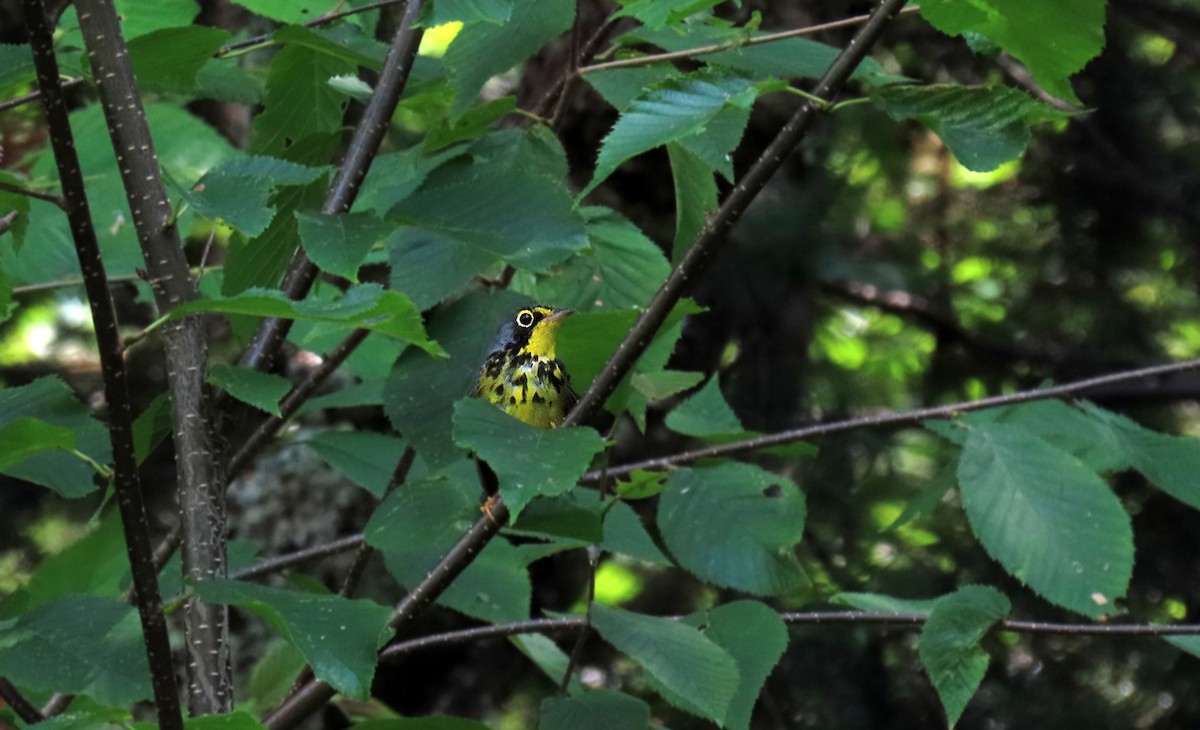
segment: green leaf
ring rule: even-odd
[[[105,707],[85,696],[75,698],[64,712],[38,722],[39,730],[95,730],[99,728],[125,727],[131,720],[130,711],[124,708]]]
[[[933,609],[939,599],[903,599],[877,594],[847,592],[838,594],[832,597],[831,602],[850,606],[859,610],[871,613],[909,614],[923,614],[928,615]]]
[[[328,3],[322,0],[234,0],[235,4],[239,5],[258,15],[283,23],[301,23],[314,20],[320,16],[329,9]]]
[[[740,421],[725,400],[719,386],[718,378],[714,375],[705,386],[667,414],[666,421],[667,428],[682,434],[700,437],[718,437],[739,435],[745,432]]]
[[[423,144],[425,150],[434,151],[458,142],[472,139],[481,135],[497,120],[514,111],[517,105],[515,96],[503,96],[474,107],[457,118],[444,125],[432,128],[427,134]]]
[[[1177,636],[1168,636],[1163,638],[1169,643],[1192,656],[1200,658],[1200,636],[1190,635],[1181,635]]]
[[[660,566],[670,566],[670,562],[650,536],[638,514],[627,503],[619,502],[610,507],[604,519],[602,545],[605,551],[625,555]]]
[[[358,282],[358,270],[367,254],[376,243],[384,239],[393,230],[391,225],[369,213],[344,213],[329,215],[298,211],[296,214],[301,243],[310,259],[324,271],[344,277],[354,282]]]
[[[264,232],[275,216],[275,208],[270,203],[270,197],[277,187],[311,184],[326,173],[325,167],[310,167],[279,158],[263,156],[248,156],[227,161],[212,168],[191,188],[173,187],[201,217],[212,220],[221,220],[237,228],[245,235],[256,236]]]
[[[666,476],[663,472],[636,470],[629,474],[627,480],[618,480],[615,489],[617,496],[624,500],[637,500],[656,496],[666,489]]]
[[[918,496],[910,501],[892,523],[887,526],[884,530],[895,530],[919,516],[930,513],[941,502],[944,497],[956,484],[956,472],[952,467],[942,470]]]
[[[321,458],[338,472],[377,497],[382,497],[400,459],[404,449],[403,441],[397,437],[384,434],[361,431],[321,431],[305,442],[314,449]]]
[[[381,215],[407,197],[420,186],[431,172],[447,162],[468,153],[463,146],[441,151],[432,155],[426,155],[422,145],[416,145],[405,150],[378,156],[373,162],[354,205],[354,211],[375,211]]]
[[[537,300],[554,302],[559,306],[580,311],[618,309],[646,305],[670,273],[670,266],[657,245],[643,234],[637,227],[620,215],[606,208],[583,208],[590,244],[577,255],[570,258],[550,275],[539,278],[532,292]]]
[[[740,680],[736,662],[730,654],[702,633],[677,621],[632,613],[597,604],[592,609],[593,626],[605,641],[637,662],[667,693],[666,700],[681,699],[689,705],[680,709],[699,712],[701,716],[719,723],[723,721],[737,692]]]
[[[445,67],[455,94],[454,110],[461,111],[469,106],[487,80],[516,66],[557,36],[570,28],[575,16],[575,3],[571,0],[512,0],[512,9],[507,21],[501,25],[490,23],[475,23],[465,26],[446,51],[444,58]]]
[[[507,22],[511,16],[513,7],[513,0],[436,0],[433,5],[432,19],[429,25],[436,26],[455,21],[459,21],[465,24],[480,22],[503,24]]]
[[[16,81],[20,81],[26,77],[32,77],[34,72],[32,54],[29,44],[16,44],[0,43],[0,89]]]
[[[764,683],[782,656],[788,644],[787,627],[776,611],[759,602],[742,600],[728,603],[690,617],[688,623],[701,625],[706,636],[729,653],[737,663],[739,675],[738,688],[721,725],[734,730],[749,730],[753,710]]]
[[[190,26],[200,10],[196,0],[116,0],[115,4],[118,15],[121,19],[121,27],[124,37],[131,41],[156,30],[180,26]]]
[[[275,637],[268,643],[260,658],[254,665],[246,690],[246,697],[250,700],[254,707],[268,710],[280,701],[290,690],[298,673],[305,667],[304,656],[288,641]]]
[[[277,155],[306,137],[329,133],[341,127],[346,98],[327,83],[329,78],[353,72],[355,67],[350,62],[324,54],[305,46],[293,43],[286,46],[274,56],[268,73],[263,112],[254,117],[252,150],[258,154]]]
[[[345,62],[353,67],[362,66],[375,71],[380,71],[387,52],[387,46],[367,36],[355,25],[346,23],[323,27],[308,27],[300,25],[292,25],[281,28],[275,32],[273,37],[275,42],[306,47],[331,58]]]
[[[75,396],[68,386],[55,377],[42,377],[25,386],[0,390],[0,427],[7,427],[16,422],[31,418],[54,427],[65,429],[74,434],[74,449],[102,464],[111,461],[111,449],[106,429]],[[63,497],[75,498],[89,494],[96,489],[93,468],[72,454],[56,449],[34,454],[2,468],[5,474],[48,487]],[[54,439],[64,444],[65,435],[55,431]],[[17,431],[27,430],[25,426],[16,426]]]
[[[938,601],[922,629],[919,647],[920,658],[945,708],[949,725],[953,727],[961,716],[963,710],[983,679],[990,657],[977,645],[991,626],[1005,617],[1011,609],[1010,601],[997,590],[984,586],[966,586]]]
[[[427,577],[429,572],[479,516],[479,489],[472,462],[464,462],[461,475],[411,481],[385,499],[372,516],[364,531],[366,541],[383,553],[389,571],[403,587],[411,589]],[[492,541],[438,599],[440,604],[484,621],[497,622],[521,620],[528,617],[531,598],[531,586],[527,570],[510,544],[500,539]]]
[[[126,706],[151,697],[150,677],[137,616],[133,608],[120,600],[74,595],[60,598],[36,608],[9,622],[0,622],[0,674],[21,687],[32,690],[87,695],[104,704]]]
[[[748,464],[731,462],[711,467],[679,469],[668,474],[669,489],[660,497],[658,524],[665,545],[680,565],[701,579],[758,595],[791,595],[808,587],[809,583],[792,549],[801,540],[806,512],[804,496],[790,480]]]
[[[282,399],[292,388],[292,383],[282,376],[262,372],[249,368],[220,364],[216,364],[210,367],[209,380],[216,385],[224,389],[232,396],[259,409],[277,416],[280,416],[279,404]]]
[[[426,309],[464,288],[477,276],[487,271],[500,268],[501,260],[495,254],[466,244],[452,237],[417,228],[401,228],[387,240],[391,276],[390,289],[407,294],[419,308]]]
[[[599,543],[602,538],[602,505],[593,495],[589,498],[584,497],[578,489],[563,495],[535,500],[525,509],[510,528],[511,532],[542,537],[553,540],[562,539],[577,541],[582,544]]]
[[[431,172],[422,187],[390,209],[390,215],[405,223],[447,235],[501,257],[513,266],[542,270],[559,262],[588,243],[583,222],[564,183],[537,170],[521,167],[514,169],[502,161],[493,159],[471,165],[457,164],[443,166]]]
[[[402,353],[393,367],[384,386],[384,411],[396,430],[403,435],[432,469],[439,470],[463,456],[463,451],[456,446],[451,437],[451,417],[454,402],[473,391],[498,325],[520,307],[530,303],[527,299],[507,291],[493,293],[476,291],[436,311],[430,319],[428,331],[449,353],[450,359],[435,359],[420,351],[409,349]]]
[[[313,297],[300,301],[289,300],[281,291],[253,289],[232,297],[195,300],[181,305],[171,313],[170,318],[178,319],[195,312],[211,312],[291,319],[300,321],[329,323],[379,332],[401,341],[411,343],[431,354],[444,355],[440,347],[426,335],[420,313],[408,298],[396,292],[384,291],[378,284],[364,284],[351,288],[337,300],[331,301]]]
[[[739,145],[749,119],[749,107],[728,106],[716,114],[708,124],[703,134],[684,137],[673,143],[689,152],[699,160],[707,164],[710,170],[719,173],[731,183],[735,180],[732,165],[732,152]]]
[[[958,474],[964,506],[973,529],[986,551],[1013,575],[1053,603],[1095,618],[1113,610],[1113,602],[1125,594],[1133,567],[1132,532],[1128,515],[1104,482],[1075,457],[1026,432],[1001,424],[981,424],[972,428],[959,461]]]
[[[15,252],[21,251],[29,226],[29,216],[31,208],[31,198],[11,191],[0,190],[0,216],[5,216],[13,212],[17,214],[7,231],[12,237],[11,249]],[[6,321],[15,307],[11,297],[12,282],[8,274],[0,267],[0,276],[3,276],[3,291],[0,297],[0,322]],[[0,181],[20,187],[26,187],[29,181],[5,171],[0,171]],[[0,248],[0,252],[4,250],[5,246]]]
[[[1092,469],[1102,472],[1123,469],[1129,467],[1129,459],[1125,454],[1118,436],[1099,410],[1089,413],[1058,400],[1041,400],[1004,408],[987,409],[962,416],[961,421],[968,424],[995,422],[1004,423],[1029,432],[1078,458]],[[965,441],[966,431],[959,429],[960,441]]]
[[[303,654],[316,676],[343,694],[365,700],[369,695],[379,649],[392,634],[387,626],[391,610],[368,600],[351,600],[339,596],[284,590],[244,582],[225,580],[211,580],[194,584],[197,595],[209,602],[240,606],[260,616]]]
[[[641,700],[614,690],[602,688],[581,693],[574,696],[552,697],[543,701],[540,710],[538,730],[645,730],[650,724],[650,707]]]
[[[704,379],[704,374],[696,372],[669,371],[635,374],[631,380],[632,386],[650,402],[662,400],[694,387]]]
[[[13,420],[0,427],[0,471],[6,470],[32,456],[47,451],[73,451],[75,447],[75,435],[70,429],[45,423],[37,419],[27,416]]]
[[[632,0],[625,0],[621,9],[612,17],[634,17],[646,27],[657,30],[670,26],[676,26],[688,18],[719,4],[723,0]]]
[[[1092,404],[1086,404],[1089,415],[1107,425],[1118,446],[1118,451],[1133,468],[1139,471],[1151,482],[1170,495],[1194,508],[1200,509],[1200,483],[1196,480],[1200,471],[1200,439],[1164,434],[1148,430],[1126,417],[1106,411]]]
[[[988,172],[1022,155],[1030,140],[1030,125],[1040,122],[1066,118],[1068,114],[1036,100],[1019,90],[1007,87],[964,86],[941,84],[925,86],[905,86],[881,88],[872,97],[894,120],[917,119],[939,136],[965,168],[978,172]]]
[[[648,89],[672,78],[681,76],[671,64],[662,63],[639,67],[613,69],[587,74],[584,79],[607,101],[619,111],[623,111]]]
[[[486,401],[474,399],[463,399],[454,404],[453,431],[455,443],[464,448],[472,449],[494,469],[499,479],[500,491],[514,518],[534,497],[558,495],[569,491],[586,471],[593,457],[604,449],[605,441],[594,429],[583,427],[539,429],[517,420]]]
[[[920,5],[922,15],[939,30],[950,35],[977,33],[989,39],[1026,65],[1038,83],[1055,96],[1076,104],[1080,103],[1070,86],[1069,77],[1080,70],[1104,48],[1105,0],[1065,0],[1048,4],[1039,0],[976,0],[966,3],[949,0],[934,0]]]
[[[525,634],[510,637],[510,642],[542,671],[546,678],[557,684],[561,683],[562,678],[566,673],[569,662],[567,654],[560,649],[555,642],[546,636],[539,634]],[[568,690],[573,696],[584,691],[577,677],[572,676],[568,683]]]
[[[34,609],[70,595],[88,595],[106,598],[117,598],[123,595],[123,586],[130,573],[129,561],[124,545],[124,536],[118,511],[113,510],[94,529],[59,552],[44,559],[24,586],[0,602],[0,619],[14,617],[19,613]]]
[[[667,148],[671,165],[674,184],[676,207],[676,225],[672,253],[672,261],[678,263],[703,229],[708,216],[718,208],[716,183],[710,166],[683,147],[675,143],[668,143]]]
[[[159,29],[130,41],[128,45],[129,58],[140,87],[146,90],[160,90],[193,92],[197,74],[213,55],[231,36],[226,30],[202,26],[184,26]]]
[[[616,170],[621,163],[637,155],[662,145],[705,133],[708,126],[720,112],[730,106],[747,110],[754,100],[755,90],[744,78],[702,72],[669,79],[643,92],[623,113],[602,143],[593,179],[582,191],[581,196],[586,195]]]
[[[137,416],[133,424],[133,435],[136,459],[139,464],[143,463],[150,453],[172,433],[173,423],[173,404],[168,393],[162,392],[155,397],[142,413]]]
[[[186,718],[184,724],[185,730],[263,730],[263,726],[253,715],[245,711],[239,711],[229,714]],[[158,726],[150,726],[145,730],[152,730]],[[134,730],[143,730],[138,727]]]

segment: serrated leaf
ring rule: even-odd
[[[656,147],[704,133],[707,127],[721,111],[728,107],[748,109],[754,98],[754,89],[747,80],[739,77],[700,72],[686,76],[668,79],[639,95],[622,114],[602,144],[593,178],[579,196],[584,196],[607,178],[626,160]]]
[[[162,28],[136,38],[128,43],[128,53],[139,87],[148,90],[156,89],[187,92],[193,91],[197,74],[213,55],[231,36],[227,31],[217,28],[186,25],[182,27]]]
[[[0,622],[0,674],[19,686],[33,690],[87,695],[104,704],[125,706],[151,697],[150,677],[137,616],[133,607],[119,600],[77,595],[62,597],[40,606],[8,622]]]
[[[371,330],[414,345],[434,355],[445,355],[440,347],[426,335],[420,313],[408,298],[396,292],[384,291],[378,284],[365,284],[351,288],[339,299],[331,301],[314,298],[298,301],[290,300],[280,291],[252,289],[232,297],[194,300],[177,307],[169,317],[177,319],[196,312],[211,312],[291,319],[301,321],[329,323]]]
[[[695,386],[704,379],[704,373],[665,370],[660,372],[635,374],[631,381],[632,386],[649,401],[657,401],[670,397]]]
[[[191,25],[200,9],[196,0],[115,0],[115,5],[118,16],[121,20],[122,31],[125,38],[130,41],[157,30],[174,27]]]
[[[304,138],[329,133],[340,127],[347,99],[327,83],[329,78],[354,72],[354,66],[350,62],[324,54],[303,45],[293,43],[286,46],[274,56],[268,72],[263,112],[254,117],[252,150],[259,154],[278,155]]]
[[[380,70],[387,52],[387,46],[364,34],[361,28],[353,24],[345,23],[321,27],[317,26],[291,25],[278,29],[272,38],[279,43],[306,47],[331,58],[346,62],[353,67],[362,66],[375,71]]]
[[[354,282],[358,282],[358,270],[367,254],[376,243],[383,240],[392,230],[393,226],[369,213],[343,213],[328,215],[298,211],[296,215],[301,243],[310,259],[324,271],[344,277]]]
[[[551,40],[570,28],[575,16],[575,3],[571,0],[512,0],[511,13],[504,24],[476,23],[465,26],[447,49],[443,59],[448,76],[455,93],[454,109],[460,111],[468,107],[488,79],[519,64]]]
[[[646,27],[656,30],[660,30],[668,26],[676,26],[684,20],[719,4],[723,0],[636,0],[632,2],[625,0],[621,9],[612,17],[634,17]]]
[[[384,499],[364,530],[365,540],[383,553],[389,571],[400,584],[410,589],[427,577],[428,573],[480,515],[478,485],[473,463],[465,463],[466,478],[442,477],[411,481]],[[438,599],[439,603],[478,619],[493,622],[521,620],[528,617],[531,598],[531,586],[527,570],[509,543],[501,539],[492,541]]]
[[[629,221],[613,211],[603,208],[583,208],[582,212],[587,220],[588,247],[569,259],[551,274],[538,279],[533,289],[534,296],[540,301],[551,301],[562,307],[582,311],[617,309],[646,305],[670,273],[670,266],[658,246]]]
[[[447,162],[468,153],[462,146],[440,151],[433,155],[426,155],[422,146],[416,145],[405,150],[378,156],[373,162],[354,205],[354,211],[374,211],[382,215],[417,189],[431,172]]]
[[[672,249],[672,261],[678,263],[703,229],[708,216],[718,208],[717,190],[714,174],[709,165],[685,148],[675,143],[669,143],[667,148],[672,170],[675,194],[676,216],[675,234]]]
[[[671,64],[661,63],[646,66],[612,69],[586,74],[585,79],[604,99],[619,111],[623,111],[648,89],[674,77],[681,76]]]
[[[646,730],[650,721],[650,707],[641,700],[613,690],[601,688],[572,696],[552,697],[542,701],[537,730]]]
[[[361,431],[321,431],[306,442],[321,458],[338,472],[378,498],[382,497],[400,459],[404,449],[403,441],[397,437],[384,434]]]
[[[301,23],[314,20],[329,9],[327,2],[314,0],[234,0],[235,4],[239,5],[256,14],[284,23]]]
[[[1117,443],[1119,453],[1130,466],[1139,471],[1151,482],[1172,496],[1191,507],[1200,509],[1200,482],[1196,479],[1200,471],[1200,439],[1158,433],[1145,428],[1128,418],[1102,409],[1089,403],[1085,405],[1091,416],[1109,427],[1110,433]]]
[[[481,135],[497,120],[514,111],[517,105],[515,96],[503,96],[474,107],[449,123],[435,127],[428,132],[423,144],[425,150],[434,151],[458,142],[472,139]]]
[[[627,500],[645,499],[659,494],[666,489],[666,475],[662,472],[639,470],[634,470],[626,480],[618,480],[615,487],[617,496],[622,499]]]
[[[365,103],[369,101],[374,91],[372,87],[356,75],[349,74],[330,77],[328,81],[330,87],[358,101]]]
[[[1007,87],[973,87],[941,84],[926,86],[896,86],[878,89],[872,97],[895,120],[911,118],[919,120],[939,136],[963,166],[978,173],[990,171],[1009,161],[1020,157],[1031,139],[1030,125],[1039,122],[1065,118],[1069,115],[1032,98],[1020,90]]]
[[[958,474],[964,507],[974,531],[984,548],[1014,576],[1054,603],[1094,618],[1113,611],[1113,602],[1125,595],[1133,567],[1132,531],[1129,517],[1105,483],[1077,459],[1029,433],[1001,424],[982,424],[972,427],[959,461]]]
[[[1011,609],[1010,601],[1000,592],[985,586],[964,586],[954,593],[939,599],[922,629],[919,647],[920,658],[945,708],[949,725],[953,727],[961,716],[963,710],[983,679],[989,660],[988,655],[977,645],[992,625],[1006,616]]]
[[[305,666],[304,655],[289,642],[277,637],[270,641],[253,667],[246,689],[246,696],[256,707],[268,709],[276,704],[288,693],[295,681],[296,676]]]
[[[593,497],[589,499],[582,497],[578,489],[563,495],[535,500],[525,509],[509,528],[511,532],[542,537],[547,539],[576,541],[582,544],[599,543],[602,538],[602,504]]]
[[[140,465],[157,446],[171,434],[173,422],[173,404],[168,393],[164,392],[157,395],[146,408],[135,419],[133,425],[133,435],[136,459]]]
[[[1040,400],[1005,408],[988,409],[964,415],[960,421],[969,424],[995,422],[1005,423],[1027,431],[1077,457],[1091,468],[1101,472],[1118,470],[1129,467],[1129,461],[1113,428],[1104,420],[1058,400]],[[958,428],[958,432],[965,441],[966,431]]]
[[[792,549],[802,538],[806,512],[804,496],[792,481],[749,464],[731,462],[711,467],[679,469],[668,474],[669,489],[660,497],[658,524],[664,543],[678,564],[703,580],[759,595],[792,595],[810,585]],[[728,525],[738,525],[738,530],[730,530]]]
[[[542,429],[523,423],[483,400],[465,399],[454,404],[453,426],[454,440],[459,446],[473,450],[494,469],[499,478],[500,492],[514,517],[535,497],[562,494],[570,490],[587,470],[593,457],[604,449],[604,439],[593,429],[582,427]]]
[[[389,215],[403,222],[453,237],[501,257],[515,266],[542,270],[562,261],[587,243],[583,220],[574,208],[573,199],[562,182],[536,170],[520,167],[514,169],[506,164],[490,160],[471,165],[446,165],[432,172],[417,191],[391,208]]]
[[[192,188],[175,187],[197,214],[204,218],[223,221],[237,228],[246,236],[256,236],[264,232],[275,216],[275,208],[269,204],[270,197],[277,187],[309,184],[322,177],[326,171],[324,167],[310,167],[286,160],[267,156],[248,156],[227,161],[206,172]]]
[[[42,377],[25,386],[0,389],[0,427],[6,427],[16,422],[31,418],[53,427],[64,429],[73,434],[74,448],[102,465],[111,461],[111,449],[106,428],[99,422],[62,381],[52,377]],[[72,498],[83,496],[95,490],[93,469],[77,457],[60,449],[55,449],[32,454],[1,469],[5,474],[50,488],[62,497]],[[63,443],[65,435],[55,431],[55,439]],[[28,429],[18,425],[17,431]]]
[[[364,599],[353,600],[338,596],[277,589],[245,582],[225,580],[211,580],[197,583],[192,587],[200,597],[209,602],[242,607],[260,616],[277,632],[300,650],[317,677],[347,696],[363,699],[368,698],[377,660],[377,650],[389,639],[391,632],[387,626],[391,612],[389,608]]]
[[[209,380],[226,391],[235,398],[273,415],[280,416],[279,404],[282,399],[292,388],[292,383],[282,376],[258,371],[250,368],[220,364],[214,364],[209,371]]]
[[[691,705],[682,709],[699,712],[701,716],[719,723],[723,721],[740,684],[737,663],[729,653],[697,630],[673,620],[632,613],[599,604],[592,606],[592,624],[604,640],[634,660],[670,694],[665,699],[681,698]]]
[[[939,30],[952,36],[974,32],[989,39],[1026,65],[1033,76],[1051,94],[1072,103],[1079,103],[1070,85],[1069,77],[1080,70],[1104,48],[1105,0],[1065,0],[1048,4],[1037,0],[974,0],[967,4],[950,0],[934,0],[921,5],[921,14]]]
[[[27,77],[32,78],[34,69],[31,50],[29,44],[18,44],[0,43],[0,89],[12,83]]]
[[[687,618],[688,623],[702,626],[706,636],[730,653],[737,663],[740,683],[721,726],[737,730],[749,730],[753,710],[764,683],[782,656],[788,644],[788,630],[778,613],[762,603],[742,600],[724,604]]]

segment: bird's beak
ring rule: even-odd
[[[545,322],[552,322],[556,324],[561,323],[561,320],[574,313],[573,310],[567,309],[561,309],[555,311],[544,319]]]

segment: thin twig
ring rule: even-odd
[[[431,648],[534,633],[549,635],[571,634],[588,628],[586,616],[540,619],[475,627],[442,633],[390,644],[380,653],[381,662],[395,662],[414,652]],[[996,622],[993,630],[1016,633],[1109,637],[1155,637],[1200,635],[1200,624],[1076,624],[1012,620]],[[832,625],[872,625],[920,627],[928,620],[928,614],[871,613],[852,611],[780,612],[779,617],[790,626]],[[674,621],[683,616],[668,616]]]
[[[825,31],[862,24],[868,21],[873,15],[859,15],[835,21],[789,30],[672,52],[648,55],[584,66],[577,69],[577,75],[582,76],[592,73],[609,70],[638,67],[693,58],[705,55],[810,35]],[[912,6],[901,9],[896,15],[918,12],[920,7]]]
[[[0,102],[0,113],[37,100],[41,98],[41,90],[35,90],[27,94]],[[77,87],[86,83],[87,79],[79,77],[61,79],[61,88],[65,90]]]
[[[626,475],[636,470],[661,470],[703,459],[736,454],[861,428],[910,424],[928,420],[953,418],[963,413],[1001,406],[1006,406],[1076,394],[1103,386],[1125,381],[1143,379],[1200,368],[1200,358],[1171,364],[1159,365],[1113,373],[1059,385],[941,406],[923,408],[900,412],[885,412],[824,424],[816,424],[739,441],[709,446],[673,455],[608,468],[608,474],[613,477]],[[601,476],[600,470],[585,475],[580,481],[593,482]]]
[[[322,206],[322,214],[333,215],[349,211],[357,196],[382,141],[407,82],[423,35],[423,29],[417,26],[421,5],[420,0],[409,0],[394,36],[375,89],[351,140]],[[292,319],[264,318],[241,359],[241,365],[260,370],[269,368],[292,326]],[[303,248],[297,248],[286,274],[282,288],[289,298],[296,300],[305,298],[315,279],[317,268],[307,257]]]
[[[23,0],[24,12],[53,149],[70,226],[92,314],[108,409],[108,429],[113,455],[113,484],[122,521],[127,552],[130,561],[135,595],[147,655],[159,724],[169,730],[182,730],[183,723],[167,631],[149,537],[149,528],[138,472],[133,435],[133,418],[127,374],[121,353],[117,317],[87,199],[86,189],[60,84],[60,74],[53,46],[53,38],[42,0]]]
[[[264,559],[250,566],[231,572],[230,578],[241,580],[256,578],[276,573],[311,560],[346,552],[364,545],[363,535],[360,533],[339,538],[330,542],[296,551]]]
[[[0,190],[40,200],[54,204],[62,210],[66,211],[64,199],[60,196],[48,193],[44,193],[24,187],[4,182],[0,182]]]
[[[706,266],[748,206],[807,133],[821,108],[815,102],[804,102],[710,218],[679,264],[673,271],[562,424],[566,426],[576,425],[587,420],[599,410],[650,343],[689,284]],[[813,90],[814,95],[828,102],[832,101],[873,46],[886,24],[905,5],[905,0],[883,0],[846,47],[837,57]]]
[[[13,288],[13,295],[19,295],[40,292],[69,287],[82,286],[84,282],[81,277],[72,277],[34,284],[17,286]],[[136,273],[126,275],[118,275],[109,277],[108,282],[110,286],[118,284],[140,281],[144,279]],[[202,271],[223,271],[224,265],[214,265]],[[198,268],[193,268],[189,271],[194,274],[203,273]]]
[[[345,597],[352,597],[357,589],[359,583],[374,552],[374,548],[364,541],[360,546],[352,564],[343,581],[339,594]],[[409,472],[415,460],[416,454],[415,450],[410,446],[405,449],[395,469],[384,493],[384,498],[405,484]]]
[[[380,8],[407,2],[407,0],[379,0],[379,1],[358,6],[342,11],[328,13],[302,24],[306,27],[318,27],[346,17],[366,12]],[[217,58],[225,57],[237,52],[268,43],[272,40],[273,33],[267,33],[223,46],[212,55]]]
[[[0,677],[0,699],[7,703],[22,721],[31,725],[46,719],[44,715],[26,698],[19,691],[6,677]]]

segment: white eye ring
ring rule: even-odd
[[[516,316],[516,323],[523,328],[530,328],[534,323],[534,315],[528,310],[523,310]]]

